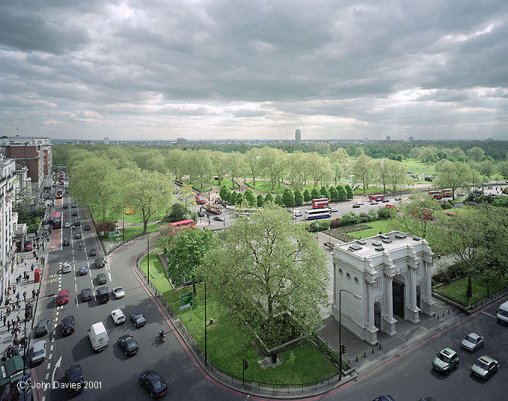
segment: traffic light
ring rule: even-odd
[[[341,353],[344,354],[346,353],[346,346],[342,344],[341,343],[340,349],[341,347]]]

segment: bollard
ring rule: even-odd
[[[445,313],[443,311],[442,317],[446,316],[445,315]]]
[[[450,314],[450,310],[448,308],[448,314]]]
[[[365,351],[363,357],[366,358],[367,357],[367,353]]]
[[[378,349],[381,350],[382,348],[381,343],[378,343]]]
[[[357,355],[355,358],[355,362],[359,362],[359,359]]]

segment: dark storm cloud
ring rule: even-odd
[[[221,137],[254,137],[260,133],[266,137],[290,137],[296,127],[301,127],[306,137],[332,137],[345,132],[366,136],[414,136],[409,131],[428,136],[437,135],[439,128],[471,137],[477,136],[478,126],[488,127],[488,136],[502,138],[507,121],[508,94],[508,2],[467,0],[411,2],[407,1],[286,1],[209,0],[197,1],[95,1],[77,2],[47,1],[18,1],[0,5],[0,127],[7,133],[20,125],[28,133],[62,134],[80,132],[84,135],[99,137],[116,135],[149,137],[176,136],[199,137],[206,127],[211,127]]]

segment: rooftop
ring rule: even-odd
[[[414,244],[422,244],[423,239],[397,231],[393,231],[386,234],[380,234],[366,239],[362,239],[339,245],[336,247],[342,251],[351,253],[360,258],[366,258],[381,254],[384,252],[390,252],[401,249]]]

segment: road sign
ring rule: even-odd
[[[189,293],[180,294],[179,299],[180,306],[180,310],[182,310],[191,307],[193,304],[193,293],[191,292],[187,292]]]

